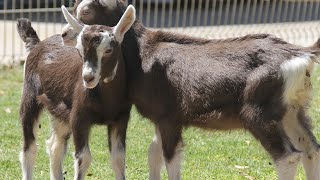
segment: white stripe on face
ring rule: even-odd
[[[111,48],[110,44],[111,40],[110,35],[109,37],[109,32],[106,31],[104,32],[99,33],[101,34],[103,38],[101,42],[97,48],[96,50],[99,63],[100,64],[101,64],[101,60],[105,51],[109,48]]]
[[[111,42],[111,37],[109,36],[109,32],[105,31],[106,32],[99,33],[101,34],[103,38],[100,44],[97,48],[98,65],[98,69],[102,70],[101,69],[101,61],[104,54],[107,49],[111,48],[110,44]],[[114,68],[110,76],[104,78],[106,79],[102,80],[105,82],[103,83],[107,83],[111,81],[112,81],[115,76],[117,69],[118,65],[118,61]]]
[[[83,52],[84,54],[83,50],[84,52],[82,42],[82,37],[83,33],[88,26],[89,25],[85,25],[81,32],[79,34],[77,38],[76,50],[77,49],[78,49],[80,53],[80,54],[83,58]]]
[[[77,13],[77,19],[80,19],[80,15],[82,14],[80,14],[82,10],[87,10],[89,5],[94,1],[90,0],[83,0],[78,6],[76,11]]]
[[[98,60],[96,74],[95,76],[99,76],[100,78],[102,59],[103,55],[107,48],[110,48],[110,45],[111,39],[108,32],[107,31],[99,33],[101,34],[103,38],[100,43],[98,47],[96,49],[97,56]]]
[[[111,9],[115,8],[117,3],[116,4],[116,0],[99,0],[99,2],[102,6],[107,7],[110,9]]]

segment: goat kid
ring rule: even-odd
[[[119,37],[123,36],[125,32],[125,28],[130,27],[130,21],[120,21],[115,28],[97,25],[89,28],[85,28],[81,33],[82,39],[78,39],[81,54],[86,53],[82,62],[81,57],[76,49],[64,45],[61,35],[56,35],[41,42],[27,19],[20,19],[18,22],[18,30],[19,34],[31,51],[27,59],[25,66],[25,77],[20,112],[20,117],[23,129],[24,143],[20,158],[23,174],[23,179],[31,179],[34,165],[37,148],[36,143],[36,132],[39,114],[45,106],[55,119],[52,122],[53,131],[51,136],[47,142],[50,159],[50,179],[63,179],[62,168],[62,164],[66,150],[67,141],[72,133],[75,145],[75,179],[83,179],[91,161],[88,139],[90,128],[93,124],[101,124],[108,125],[109,145],[109,149],[111,153],[112,165],[116,179],[125,179],[125,141],[127,124],[131,106],[126,99],[126,77],[124,76],[125,68],[123,63]],[[93,28],[96,33],[89,33]],[[124,13],[124,17],[129,16]],[[90,58],[90,62],[86,61]],[[115,34],[118,36],[111,36]]]
[[[242,37],[222,40],[212,40],[196,38],[147,29],[140,22],[135,22],[132,27],[126,34],[122,44],[122,50],[126,68],[129,98],[141,114],[153,121],[156,127],[156,135],[149,149],[150,179],[160,179],[160,169],[165,162],[170,179],[180,179],[180,169],[182,157],[182,127],[195,126],[207,129],[219,129],[226,130],[243,128],[252,133],[254,137],[258,139],[274,160],[278,174],[279,179],[294,179],[295,174],[298,163],[302,161],[308,180],[319,179],[320,158],[319,151],[319,145],[311,130],[311,119],[304,113],[311,98],[312,88],[310,78],[314,63],[318,59],[320,52],[320,40],[312,47],[305,48],[296,46],[268,34],[255,34]],[[78,20],[83,17],[80,13]]]

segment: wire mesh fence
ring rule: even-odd
[[[318,20],[320,17],[319,10],[320,0],[153,0],[137,1],[133,0],[128,2],[138,7],[138,18],[143,21],[145,25],[155,27],[179,27],[202,26],[225,25],[248,24],[268,23],[291,22],[305,21]]]
[[[171,31],[177,31],[191,35],[209,38],[225,38],[248,34],[249,33],[269,33],[274,34],[290,42],[308,46],[320,36],[319,30],[320,10],[320,0],[125,0],[126,2],[135,6],[137,11],[137,18],[144,23],[147,27],[160,28]],[[30,18],[41,39],[43,39],[57,33],[61,33],[61,30],[65,23],[60,8],[63,3],[72,10],[73,0],[0,0],[0,64],[10,64],[18,62],[25,57],[24,47],[16,31],[16,19],[22,17]]]

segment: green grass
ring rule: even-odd
[[[185,146],[182,174],[182,178],[187,180],[202,179],[216,179],[220,180],[239,179],[250,179],[250,177],[257,179],[276,179],[276,173],[271,159],[263,149],[258,142],[254,140],[248,132],[240,131],[225,132],[215,131],[204,131],[193,128],[189,128],[183,133]],[[22,138],[21,135],[21,126],[18,118],[18,114],[22,85],[22,67],[11,69],[0,69],[0,175],[0,179],[21,179],[21,172],[18,158],[21,147]],[[147,120],[138,115],[135,110],[133,110],[128,130],[126,164],[127,164],[126,175],[128,179],[148,179],[148,174],[147,157],[148,147],[152,139],[154,131],[153,125]],[[114,177],[111,169],[107,144],[106,128],[101,126],[97,126],[92,129],[90,141],[93,161],[88,172],[86,179],[113,179]],[[34,173],[34,179],[49,179],[49,163],[48,156],[45,151],[45,140],[50,136],[50,118],[48,114],[44,113],[41,118],[42,127],[38,133],[38,151]],[[320,69],[319,67],[313,76],[314,91],[315,97],[309,113],[313,119],[314,125],[314,131],[318,139],[320,139],[320,98],[319,94],[320,80]],[[73,171],[73,160],[72,156],[73,148],[71,140],[64,164],[64,170],[66,173],[66,179],[72,179]],[[303,170],[300,165],[296,179],[305,179]],[[234,165],[245,166],[249,167],[245,169],[237,169]],[[162,176],[167,179],[165,170],[163,170]]]

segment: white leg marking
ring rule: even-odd
[[[22,168],[23,178],[22,178],[23,180],[32,179],[32,173],[35,163],[35,161],[37,150],[36,140],[29,145],[29,149],[27,151],[23,151],[20,153],[20,157],[19,157]],[[40,121],[36,120],[33,125],[33,133],[34,137],[37,137],[37,131],[39,127],[39,122]]]
[[[70,129],[69,125],[62,122],[55,122],[53,129],[54,129],[51,136],[49,140],[46,141],[47,147],[47,151],[50,157],[50,179],[52,180],[56,180],[63,179],[63,171],[62,164],[63,166],[63,161],[66,151],[67,139],[67,135],[68,137],[70,133]]]
[[[20,154],[20,160],[22,168],[22,174],[23,172],[22,179],[25,180],[31,180],[32,178],[32,174],[33,168],[35,164],[36,153],[37,151],[37,146],[35,142],[33,142],[29,147],[27,151],[22,151]]]
[[[294,180],[295,174],[296,174],[296,170],[301,158],[301,153],[294,152],[289,155],[288,156],[278,160],[275,162],[277,171],[278,173],[278,179],[281,180]]]
[[[181,164],[183,156],[182,151],[182,142],[179,142],[176,147],[174,156],[168,164],[166,161],[166,167],[168,174],[168,179],[171,180],[180,180],[181,178],[181,173],[180,175],[181,168]]]
[[[286,134],[289,138],[291,143],[294,145],[297,150],[302,151],[302,160],[306,174],[308,180],[320,180],[319,171],[320,173],[320,154],[311,136],[307,131],[300,123],[297,117],[298,109],[298,107],[294,108],[290,107],[285,115],[285,116],[282,122],[283,127]]]
[[[306,73],[307,69],[310,73],[313,69],[314,62],[312,59],[312,55],[310,55],[306,54],[306,55],[299,57],[295,57],[290,60],[287,61],[280,66],[281,70],[281,75],[284,79],[285,83],[285,87],[284,91],[283,96],[284,103],[289,104],[294,104],[299,103],[297,104],[303,105],[304,101],[309,98],[310,94],[310,90],[305,91],[305,85]]]
[[[91,154],[88,146],[86,146],[81,152],[78,156],[79,157],[75,157],[74,167],[75,171],[75,173],[74,180],[80,180],[84,179],[85,174],[92,160]]]
[[[148,165],[149,163],[149,179],[152,180],[160,180],[161,176],[160,175],[161,169],[164,163],[163,153],[162,146],[161,136],[159,131],[157,127],[156,129],[156,132],[152,142],[149,148]]]
[[[318,150],[311,153],[304,153],[302,157],[302,160],[303,164],[306,174],[307,180],[320,180],[320,151]]]
[[[121,180],[125,179],[125,153],[124,148],[121,142],[121,140],[117,134],[117,130],[113,130],[111,134],[111,157],[112,167],[115,174],[115,179],[117,180]]]
[[[292,107],[288,107],[288,109],[282,121],[282,125],[285,132],[288,137],[289,137],[290,141],[298,151],[303,151],[307,146],[312,148],[313,144],[310,140],[307,134],[301,125],[297,117],[299,107],[294,107],[296,106]],[[301,143],[301,142],[303,138],[305,142],[303,143]]]

